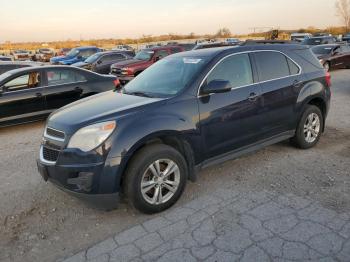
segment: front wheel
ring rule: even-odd
[[[321,111],[318,107],[313,105],[309,105],[304,112],[298,125],[295,136],[291,140],[294,145],[300,148],[305,149],[311,148],[317,144],[321,136],[323,128],[324,121],[323,120],[323,116]]]
[[[126,176],[123,185],[123,191],[129,203],[141,212],[150,214],[160,212],[172,206],[180,197],[186,185],[188,171],[186,162],[182,155],[176,150],[169,146],[161,144],[156,144],[154,145],[147,146],[139,151],[132,160],[126,171]]]

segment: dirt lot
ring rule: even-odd
[[[35,160],[37,156],[44,124],[43,122],[1,129],[0,134],[1,147],[0,152],[0,261],[51,261],[68,255],[85,248],[136,223],[151,218],[130,210],[123,202],[117,210],[109,212],[99,211],[88,207],[43,181],[36,170]],[[344,70],[333,73],[333,95],[331,112],[328,119],[326,132],[316,148],[306,151],[295,149],[286,142],[271,146],[258,152],[203,171],[197,183],[189,183],[185,193],[179,204],[185,203],[194,198],[202,196],[221,188],[244,189],[251,192],[265,190],[307,196],[318,201],[324,206],[341,213],[350,210],[350,73]]]

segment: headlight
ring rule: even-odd
[[[91,151],[101,145],[112,133],[116,127],[116,121],[109,121],[107,122],[99,123],[82,128],[75,133],[71,138],[68,145],[68,148],[77,148],[85,152]]]

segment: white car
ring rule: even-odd
[[[17,61],[23,61],[30,60],[30,55],[29,51],[23,50],[16,50],[12,52],[13,59]]]
[[[304,41],[304,40],[312,37],[312,34],[308,33],[292,33],[291,36],[291,41],[301,42]]]

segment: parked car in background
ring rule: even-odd
[[[301,44],[306,45],[319,45],[328,44],[332,44],[336,43],[336,39],[333,37],[326,36],[323,36],[319,37],[313,37],[306,39],[305,40],[301,42]]]
[[[113,48],[112,49],[112,50],[119,51],[134,51],[134,50],[131,46],[125,45],[118,45]]]
[[[45,62],[49,62],[50,60],[54,55],[54,51],[52,49],[46,48],[42,48],[37,50],[36,50],[34,55],[32,56],[32,60],[35,61]]]
[[[17,61],[23,61],[30,60],[30,52],[25,50],[14,50],[16,51],[12,51],[11,54],[12,55],[14,60]]]
[[[183,47],[185,51],[189,51],[194,49],[193,48],[197,45],[194,43],[182,43],[170,42],[166,44],[169,46],[174,46],[174,45]],[[172,43],[176,43],[177,44],[172,44]]]
[[[93,55],[88,58],[83,62],[80,62],[72,64],[72,66],[78,67],[93,71],[98,73],[105,74],[109,74],[111,69],[111,65],[119,62],[132,59],[134,56],[134,51],[106,51],[104,52],[99,52]]]
[[[62,48],[58,50],[58,52],[54,55],[57,56],[66,56],[69,51],[71,51],[71,48]]]
[[[342,42],[343,41],[350,43],[350,33],[345,34],[342,38]]]
[[[87,58],[96,53],[101,51],[101,49],[93,46],[83,46],[85,47],[80,47],[74,48],[70,51],[64,56],[60,56],[51,58],[50,60],[51,64],[58,65],[56,64],[65,65],[70,65],[78,62],[82,62],[86,60]]]
[[[297,42],[301,42],[312,37],[312,34],[308,33],[292,33],[291,36],[291,41]]]
[[[12,61],[12,58],[7,56],[0,55],[0,61]]]
[[[89,71],[73,67],[63,66],[42,66],[40,67],[22,68],[6,72],[0,76],[0,126],[4,126],[33,121],[45,118],[53,111],[79,99],[103,92],[115,89],[115,82],[116,78],[113,76],[97,74]]]
[[[2,74],[8,71],[20,68],[27,67],[40,66],[45,64],[41,63],[28,61],[0,61],[0,74]]]
[[[155,47],[147,49],[144,49],[137,53],[135,57],[131,59],[116,63],[111,66],[111,74],[116,75],[122,84],[125,84],[133,79],[151,65],[169,55],[185,51],[184,47],[178,46],[163,46],[161,47]]]
[[[327,71],[334,69],[346,68],[350,68],[350,46],[346,44],[329,44],[327,45],[319,45],[311,48],[312,52],[316,55],[320,62],[324,67]]]
[[[228,38],[224,41],[230,45],[234,46],[237,45],[238,45],[242,42],[237,38]]]
[[[196,171],[288,139],[299,148],[306,149],[315,146],[323,133],[330,104],[330,76],[322,67],[308,47],[298,45],[276,44],[210,49],[186,52],[170,56],[153,65],[123,88],[122,93],[107,92],[87,100],[72,104],[52,114],[48,120],[38,163],[38,169],[43,178],[52,182],[60,188],[80,198],[93,202],[100,207],[115,207],[121,194],[135,208],[146,213],[160,212],[172,206],[180,197],[188,180],[196,181]]]
[[[196,45],[193,49],[194,50],[206,49],[211,48],[222,47],[226,47],[231,45],[225,42],[213,42],[211,43],[200,43]]]

